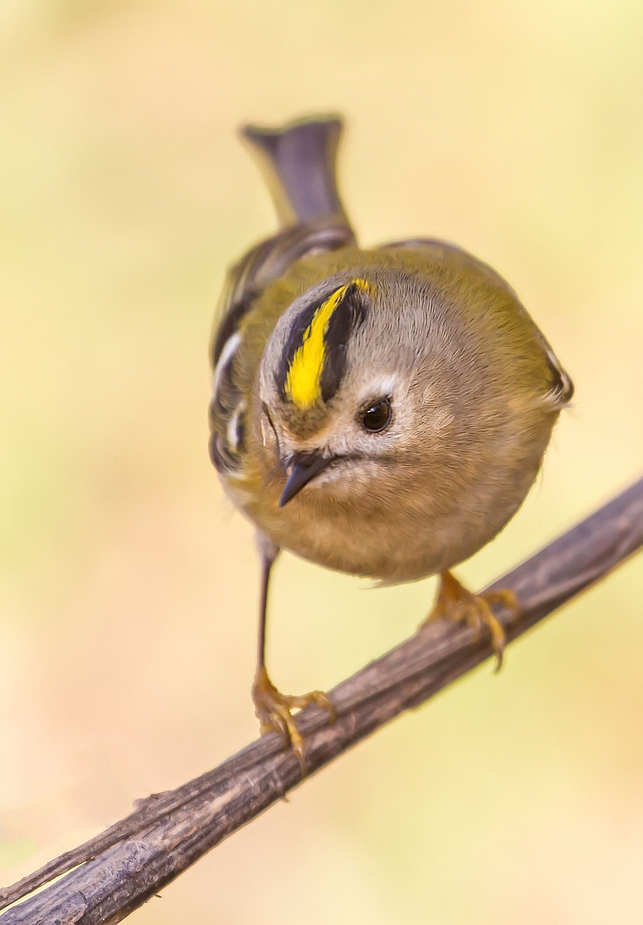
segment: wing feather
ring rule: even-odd
[[[215,466],[221,473],[230,473],[240,468],[243,462],[246,404],[238,384],[240,377],[236,374],[235,361],[242,342],[244,320],[265,288],[283,276],[294,262],[305,256],[346,247],[354,242],[354,236],[349,227],[323,218],[303,224],[294,225],[262,241],[245,254],[229,271],[211,339],[210,359],[213,371],[213,388],[210,409],[210,455]],[[257,366],[260,360],[262,351],[258,351]]]

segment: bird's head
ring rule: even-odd
[[[383,503],[405,487],[411,492],[419,468],[431,458],[431,447],[440,445],[439,435],[454,420],[445,379],[444,344],[439,331],[428,332],[426,304],[432,295],[421,279],[391,268],[374,274],[336,276],[317,285],[295,300],[282,314],[266,346],[260,369],[258,401],[262,444],[272,463],[285,478],[279,505],[290,503],[305,488],[307,498],[324,497],[339,501],[356,495]],[[443,362],[433,362],[440,353]]]

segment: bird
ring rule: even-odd
[[[265,647],[269,582],[276,558],[283,549],[327,568],[393,585],[439,575],[438,597],[424,622],[447,617],[489,632],[499,666],[506,638],[493,606],[520,608],[511,590],[472,594],[451,571],[492,540],[515,514],[537,476],[556,420],[573,395],[572,381],[512,288],[495,270],[460,247],[438,239],[414,237],[365,248],[358,243],[338,190],[337,156],[344,125],[341,115],[310,115],[277,127],[245,125],[240,132],[258,161],[271,192],[279,223],[278,231],[250,248],[228,273],[211,340],[212,394],[209,408],[210,456],[230,500],[254,525],[261,569],[257,666],[251,693],[262,733],[277,731],[293,750],[305,772],[305,747],[294,712],[313,703],[334,717],[334,706],[323,690],[287,696],[275,686],[266,668]]]

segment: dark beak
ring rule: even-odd
[[[336,458],[332,456],[323,456],[318,452],[299,453],[294,455],[289,465],[290,473],[280,499],[279,506],[282,507],[287,503],[310,481],[325,469]]]

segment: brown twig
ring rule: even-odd
[[[38,894],[0,915],[2,925],[92,925],[119,922],[224,838],[262,812],[302,780],[298,761],[274,733],[259,739],[211,771],[177,789],[152,796],[138,803],[134,812],[93,839],[54,860],[20,882],[0,892],[0,908],[4,908],[46,884],[51,884]],[[337,711],[337,721],[329,726],[327,714],[313,707],[304,711],[299,722],[306,744],[308,768],[313,772],[405,710],[414,707],[491,655],[490,640],[477,638],[472,629],[437,621],[336,687],[330,694]],[[522,610],[516,619],[505,613],[503,622],[509,639],[517,637],[558,607],[608,573],[643,545],[643,479],[493,584],[491,588],[510,588],[516,592]]]

